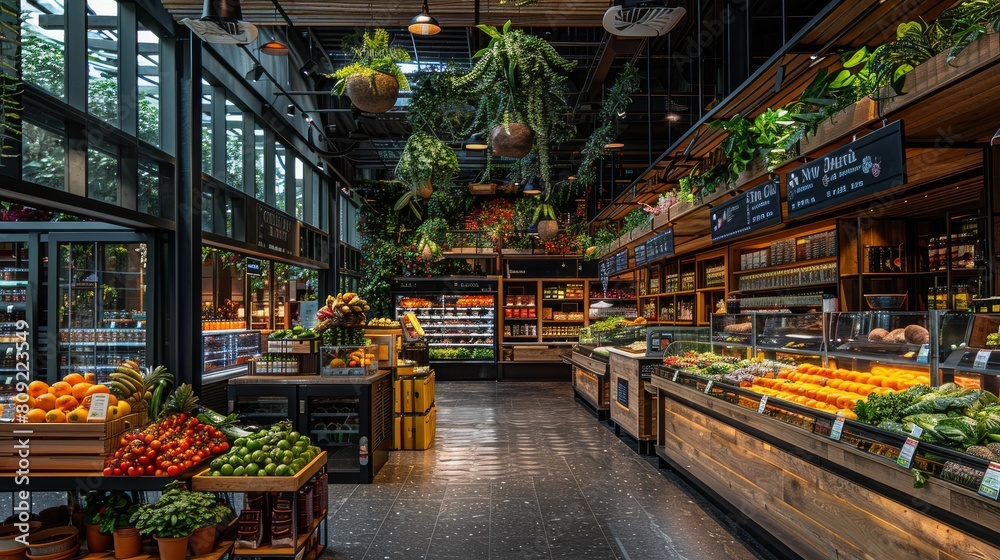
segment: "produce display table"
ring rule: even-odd
[[[923,488],[914,488],[914,474],[887,457],[875,453],[874,448],[898,450],[904,437],[888,433],[870,438],[858,434],[873,429],[849,421],[840,442],[828,436],[833,416],[772,399],[760,408],[760,395],[719,384],[707,388],[706,380],[681,374],[677,377],[656,372],[649,383],[659,391],[657,453],[663,467],[668,464],[725,505],[730,512],[751,527],[756,526],[793,554],[806,558],[878,558],[887,559],[1000,558],[1000,503],[940,478],[927,478]],[[960,453],[941,448],[919,451],[915,466],[930,467],[927,463]]]
[[[596,412],[599,421],[607,421],[609,416],[610,398],[608,366],[609,356],[594,352],[592,348],[576,346],[570,356],[562,358],[572,366],[572,379],[575,396]]]
[[[33,492],[45,492],[62,491],[84,487],[90,490],[110,491],[114,490],[129,491],[160,491],[168,483],[176,479],[185,480],[190,478],[201,469],[196,467],[181,474],[177,477],[161,476],[142,476],[138,477],[120,476],[104,476],[100,470],[92,471],[33,472],[29,473],[30,486],[16,484],[16,473],[4,472],[0,477],[0,492],[14,492],[24,489],[29,489]]]
[[[638,354],[616,348],[611,348],[609,359],[610,420],[614,423],[615,432],[618,436],[623,431],[637,441],[640,453],[647,454],[652,452],[652,446],[656,438],[656,408],[654,404],[656,396],[646,391],[645,386],[649,381],[653,366],[662,363],[662,358],[645,356],[645,352]]]

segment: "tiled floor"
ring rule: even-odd
[[[503,559],[528,558],[621,559],[736,559],[769,558],[766,552],[754,553],[755,543],[738,540],[702,502],[630,448],[573,399],[572,387],[567,383],[437,383],[438,424],[435,445],[428,451],[395,451],[372,485],[335,485],[330,488],[329,548],[324,558],[351,559]]]

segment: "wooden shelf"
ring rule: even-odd
[[[695,291],[699,292],[720,291],[725,291],[725,286],[717,286],[713,287],[709,287],[699,288]]]
[[[789,286],[770,288],[766,288],[747,290],[733,290],[731,294],[747,294],[762,293],[785,292],[819,288],[820,287],[825,287],[836,286],[837,282],[827,282],[825,283],[795,284],[797,285]]]
[[[262,477],[240,476],[209,476],[210,469],[204,470],[192,478],[192,490],[199,491],[242,492],[266,491],[271,492],[295,492],[327,464],[327,452],[321,452],[301,470],[293,476],[284,477],[270,476]]]
[[[812,259],[779,265],[734,271],[731,273],[735,276],[753,273],[777,271],[799,268],[821,264],[833,263],[837,261],[837,257],[825,257],[827,258]]]

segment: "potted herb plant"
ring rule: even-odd
[[[410,61],[409,55],[403,48],[390,46],[391,38],[387,30],[378,27],[371,33],[366,32],[347,36],[343,42],[343,50],[352,54],[351,63],[339,69],[331,76],[337,80],[333,91],[339,95],[346,93],[354,105],[363,111],[373,113],[385,113],[394,106],[400,90],[409,89],[407,80],[397,63]]]
[[[479,60],[470,71],[456,80],[458,87],[468,86],[479,98],[476,116],[472,127],[475,132],[489,132],[491,146],[494,154],[517,158],[526,156],[533,147],[538,156],[542,183],[547,187],[551,182],[550,147],[569,137],[573,130],[564,117],[568,109],[564,88],[567,73],[573,69],[574,63],[563,59],[553,47],[544,40],[513,29],[509,20],[501,29],[487,25],[476,26],[490,37],[490,43],[474,55]]]
[[[114,527],[101,522],[114,515],[107,510],[109,497],[108,493],[104,491],[93,491],[87,497],[83,520],[86,530],[87,547],[90,552],[104,552],[110,549],[113,543],[112,531]]]
[[[536,207],[533,218],[533,222],[536,226],[541,240],[546,241],[555,238],[559,231],[559,224],[556,211],[553,205],[546,199]]]
[[[114,491],[107,495],[104,501],[104,505],[95,517],[101,534],[111,534],[113,538],[113,547],[116,559],[136,557],[141,552],[142,544],[142,537],[130,521],[131,517],[139,507],[128,495],[120,491]]]
[[[215,524],[222,520],[229,512],[229,508],[216,502],[215,497],[207,493],[187,491],[182,481],[175,481],[168,484],[157,503],[140,505],[130,519],[141,534],[154,536],[157,540],[160,558],[164,560],[182,559],[186,557],[190,537],[198,529],[209,527],[206,531],[210,536],[192,539],[199,551],[204,550],[205,543],[209,542],[209,552],[214,544]],[[195,552],[202,555],[207,552]]]

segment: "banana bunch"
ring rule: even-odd
[[[379,317],[371,319],[367,322],[367,326],[374,327],[398,327],[400,326],[399,322],[393,319]]]
[[[366,320],[365,311],[371,310],[369,304],[356,293],[352,292],[337,293],[336,296],[328,295],[325,301],[325,305],[318,310],[317,317],[321,323],[313,330],[320,332],[332,326],[354,326],[363,325]]]
[[[126,400],[134,411],[144,410],[148,405],[148,400],[152,395],[147,390],[145,378],[138,363],[132,360],[127,360],[113,370],[109,375],[111,393],[119,400]]]

